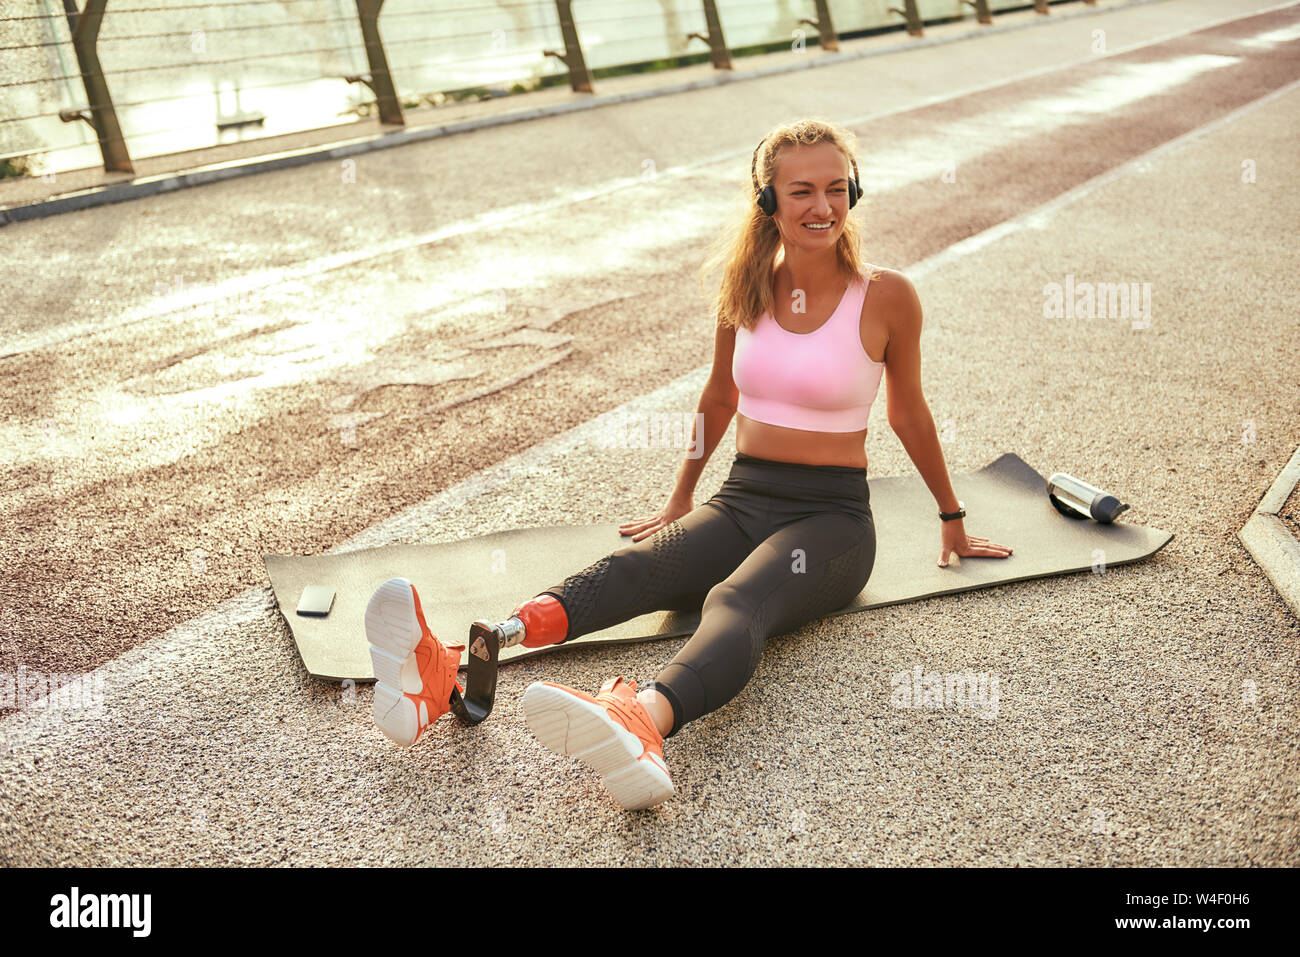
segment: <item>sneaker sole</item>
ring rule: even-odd
[[[527,725],[541,743],[555,752],[576,757],[601,775],[602,782],[621,807],[628,810],[644,809],[661,803],[676,793],[669,775],[650,758],[640,759],[645,747],[638,737],[609,718],[604,708],[549,685],[535,683],[526,690],[522,700]]]
[[[402,693],[401,671],[419,643],[423,633],[416,616],[410,580],[395,578],[384,583],[371,596],[365,612],[365,627],[375,679],[374,720],[386,736],[407,748],[414,744],[421,731],[417,706]]]

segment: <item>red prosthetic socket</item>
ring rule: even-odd
[[[521,644],[526,647],[533,648],[564,642],[568,629],[567,617],[562,605],[554,596],[543,594],[528,600],[511,612],[511,617],[517,617],[524,623],[525,637]]]

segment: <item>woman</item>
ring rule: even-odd
[[[806,120],[773,129],[755,151],[744,224],[722,236],[721,247],[701,271],[724,261],[712,371],[699,405],[702,455],[683,460],[672,493],[657,514],[620,525],[633,542],[523,603],[499,627],[530,648],[563,642],[657,609],[700,609],[701,623],[692,637],[646,688],[614,677],[594,696],[550,682],[533,683],[522,698],[527,722],[542,744],[592,765],[621,806],[631,809],[657,805],[674,793],[662,745],[686,723],[727,704],[751,679],[766,638],[792,630],[847,605],[864,587],[874,566],[876,542],[863,452],[869,412],[887,368],[888,419],[938,502],[942,567],[950,555],[1006,557],[1012,549],[966,534],[921,385],[919,344],[922,312],[913,286],[900,272],[871,268],[859,258],[860,231],[847,215],[861,195],[851,131],[828,121]],[[377,680],[374,714],[384,732],[407,746],[448,708],[462,646],[444,647],[428,630],[411,583],[397,578],[380,587],[366,616]],[[734,415],[737,419],[737,455],[729,477],[714,497],[696,509],[692,501],[696,482]]]

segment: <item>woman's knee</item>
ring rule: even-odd
[[[703,606],[704,613],[721,611],[742,614],[752,609],[753,602],[749,590],[732,578],[728,578],[717,583],[707,592]]]
[[[708,642],[711,656],[716,660],[725,659],[724,671],[731,676],[732,696],[740,690],[756,671],[768,632],[763,596],[754,593],[753,584],[730,578],[715,585],[708,593],[702,607],[701,628]]]

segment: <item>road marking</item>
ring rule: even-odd
[[[872,147],[864,191],[871,196],[886,193],[917,182],[940,179],[942,172],[979,159],[994,149],[1003,149],[1099,114],[1112,115],[1127,105],[1169,91],[1211,71],[1240,63],[1241,58],[1219,55],[1196,54],[1143,63],[1115,65],[1113,69],[1085,79],[1071,87],[1020,100],[1012,104],[945,122],[941,129]]]
[[[928,272],[945,264],[978,251],[1008,236],[1025,229],[1045,230],[1050,220],[1063,209],[1121,177],[1130,173],[1146,172],[1154,162],[1204,136],[1245,116],[1250,112],[1300,88],[1300,79],[1275,90],[1220,117],[1133,158],[1125,163],[1099,174],[1037,207],[956,243],[905,270],[910,277],[920,272]]]

